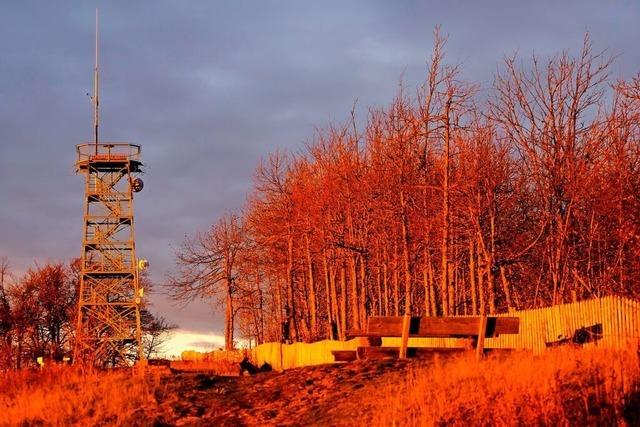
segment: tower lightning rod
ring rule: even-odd
[[[98,155],[98,138],[99,116],[99,80],[98,57],[98,35],[99,27],[98,10],[96,7],[95,22],[95,57],[94,80],[94,94],[93,98],[94,104],[94,130],[95,150],[95,154]]]

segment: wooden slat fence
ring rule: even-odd
[[[519,349],[532,351],[537,354],[544,352],[548,345],[559,344],[572,340],[577,330],[584,328],[588,329],[598,325],[602,332],[595,341],[585,344],[589,346],[595,345],[607,348],[622,348],[632,345],[638,345],[640,341],[640,302],[626,298],[614,296],[600,298],[536,309],[517,311],[495,315],[520,318],[520,332],[486,339],[485,348]],[[410,338],[408,346],[423,347],[457,347],[464,346],[464,342],[455,339],[443,338]],[[389,338],[383,340],[383,346],[399,346],[399,339]]]
[[[578,329],[598,330],[597,339],[584,345],[608,348],[624,348],[630,346],[638,346],[640,342],[640,302],[626,298],[614,296],[600,298],[536,309],[518,311],[495,315],[497,316],[520,317],[519,333],[502,335],[484,340],[486,349],[494,348],[526,350],[539,354],[545,351],[550,345],[566,343],[571,341]],[[265,343],[252,349],[253,357],[258,363],[268,362],[277,369],[284,369],[333,362],[332,350],[353,350],[362,344],[358,339],[343,342],[327,340],[309,344],[297,343],[289,345],[276,343]],[[467,341],[454,338],[409,338],[409,347],[441,347],[448,348],[469,346]],[[382,347],[400,347],[400,338],[382,338]]]

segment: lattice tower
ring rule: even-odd
[[[133,193],[141,187],[141,181],[135,176],[141,172],[140,146],[121,143],[102,143],[98,144],[82,144],[77,146],[78,159],[76,165],[77,172],[85,175],[84,219],[77,329],[75,360],[94,364],[102,367],[127,365],[138,359],[142,359],[141,326],[140,312],[142,293],[139,282],[139,274],[135,249]]]

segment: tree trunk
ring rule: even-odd
[[[397,248],[394,244],[393,275],[394,309],[394,315],[398,317],[400,312],[399,303],[399,282],[398,259]]]
[[[346,289],[347,285],[346,280],[346,268],[344,260],[341,267],[340,274],[341,290],[340,288],[341,298],[340,304],[341,311],[340,340],[346,340],[347,324],[347,294]]]
[[[350,297],[351,301],[350,303],[351,307],[352,317],[352,327],[357,330],[360,330],[360,325],[359,306],[358,301],[359,297],[357,275],[357,269],[356,265],[357,261],[356,256],[352,253],[349,257],[349,270],[351,289]]]
[[[443,181],[442,230],[441,257],[441,288],[442,312],[444,316],[450,315],[451,311],[450,303],[451,297],[449,294],[450,288],[449,265],[450,220],[449,181],[449,172],[450,168],[449,164],[450,150],[450,132],[449,113],[450,103],[447,102],[444,114],[445,115],[444,136]]]
[[[511,310],[512,312],[513,307],[510,293],[509,284],[506,277],[505,270],[504,266],[500,266],[500,274],[501,282],[503,287],[503,291],[505,295],[506,300],[509,313]]]
[[[429,275],[427,250],[425,245],[423,253],[423,277],[424,299],[424,310],[425,316],[431,316],[431,311],[430,288]]]
[[[234,330],[233,332],[234,327],[233,320],[234,319],[233,312],[233,308],[231,290],[231,282],[227,280],[226,298],[225,317],[225,350],[229,351],[234,349],[234,345],[233,340]]]
[[[382,315],[387,316],[389,313],[389,303],[390,305],[389,298],[390,298],[389,293],[388,270],[388,261],[386,255],[386,248],[383,252],[383,257],[384,259],[382,267],[382,276],[383,294]]]
[[[411,315],[411,292],[412,282],[409,259],[409,252],[410,240],[408,219],[405,196],[403,189],[400,192],[400,200],[402,215],[401,222],[403,249],[403,267],[405,287],[405,298],[404,315]]]
[[[375,314],[379,316],[383,315],[382,313],[383,293],[381,268],[379,264],[376,268],[376,293],[377,291],[376,297]]]
[[[308,291],[309,299],[308,303],[310,314],[310,335],[312,340],[316,338],[318,333],[317,322],[317,311],[316,292],[313,266],[310,248],[310,243],[308,235],[305,235],[306,245],[306,256],[308,275]]]
[[[299,332],[297,320],[294,287],[294,270],[293,266],[294,262],[293,255],[293,232],[290,226],[287,242],[287,304],[288,310],[287,316],[291,329],[291,340],[295,341],[299,340]]]
[[[478,314],[477,296],[476,279],[475,251],[475,247],[474,243],[473,238],[469,238],[469,273],[471,304],[471,314],[474,315]]]
[[[276,304],[278,312],[277,319],[279,323],[277,333],[280,339],[278,340],[283,343],[284,337],[282,331],[282,327],[284,323],[283,311],[284,309],[282,290],[282,287],[280,281],[282,277],[277,277],[276,284]]]
[[[359,258],[360,262],[360,292],[359,305],[360,315],[359,313],[360,324],[363,329],[366,324],[367,314],[366,308],[367,290],[367,269],[365,263],[366,261],[364,256],[361,254]]]
[[[437,316],[437,301],[436,292],[435,275],[430,252],[428,255],[428,263],[429,281],[429,285],[431,308],[431,316]]]
[[[478,299],[479,297],[479,314],[484,315],[486,314],[486,306],[484,288],[484,272],[482,268],[478,268],[477,273]]]
[[[327,338],[332,340],[336,338],[333,334],[333,326],[334,322],[333,307],[332,297],[335,291],[334,288],[330,282],[330,274],[328,266],[326,251],[323,248],[323,268],[325,287],[326,302],[327,320]]]

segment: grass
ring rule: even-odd
[[[88,425],[127,425],[139,423],[144,418],[143,409],[155,404],[153,395],[158,379],[151,376],[144,377],[132,375],[131,370],[104,372],[85,372],[69,367],[58,367],[54,366],[41,370],[27,370],[8,372],[0,374],[0,425],[54,425],[59,426],[75,424]]]
[[[335,422],[355,425],[366,419],[375,425],[471,425],[475,426],[542,425],[640,425],[640,362],[635,351],[606,351],[595,349],[568,349],[552,350],[539,357],[528,353],[516,353],[502,358],[492,357],[478,363],[473,356],[415,362],[409,373],[391,372],[380,382],[365,384],[357,390],[343,389],[344,400],[336,405],[357,399],[356,413]],[[82,372],[72,367],[52,367],[39,371],[24,371],[0,373],[0,425],[150,425],[161,407],[154,397],[163,387],[157,374],[152,373],[144,377],[132,375],[130,370],[103,372]],[[227,360],[180,362],[193,370],[201,369],[223,373],[238,366]],[[189,402],[183,399],[195,390],[182,390],[174,397],[188,407]],[[284,384],[288,381],[286,372],[282,377]],[[324,411],[330,408],[315,408]]]
[[[637,352],[611,352],[594,349],[563,349],[552,351],[537,357],[529,353],[517,354],[502,359],[494,358],[478,362],[471,357],[464,357],[448,362],[436,361],[435,364],[418,366],[404,379],[387,384],[377,396],[386,396],[383,402],[369,402],[379,413],[376,421],[382,425],[457,425],[492,426],[531,425],[640,425],[640,368]]]

